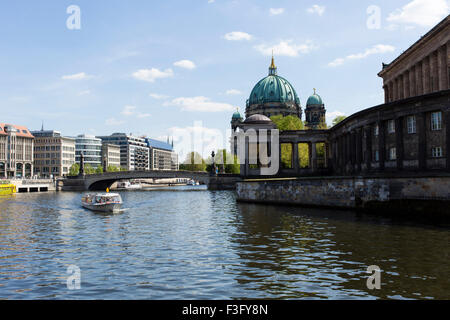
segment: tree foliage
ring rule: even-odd
[[[180,170],[184,170],[188,171],[197,172],[206,171],[206,163],[205,161],[199,153],[195,152],[190,152],[186,157],[185,161],[181,164],[180,165]]]
[[[337,118],[336,116],[332,122],[333,127],[334,126],[336,125],[345,119],[346,119],[346,116],[337,116]]]
[[[67,175],[72,176],[78,176],[80,168],[80,165],[78,163],[74,163],[70,168],[69,170],[69,174]]]

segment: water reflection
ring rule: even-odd
[[[0,298],[13,299],[212,299],[249,298],[302,299],[401,298],[426,299],[431,298],[448,299],[450,286],[448,261],[450,233],[449,229],[414,224],[394,223],[389,220],[349,212],[242,204],[236,204],[234,192],[198,190],[190,192],[170,189],[141,192],[125,192],[121,194],[127,210],[119,215],[98,215],[80,207],[80,194],[70,193],[26,194],[0,200]],[[366,288],[367,268],[372,264],[382,268],[382,290],[371,291]],[[80,266],[82,277],[81,291],[69,291],[66,287],[68,265]]]

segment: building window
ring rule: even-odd
[[[442,113],[440,112],[434,112],[432,113],[431,114],[431,130],[435,131],[436,130],[441,130],[442,128]]]
[[[374,128],[374,136],[378,136],[379,134],[379,127],[377,124]]]
[[[395,133],[395,121],[393,120],[389,120],[388,123],[388,133],[391,134]]]
[[[389,151],[389,159],[392,160],[396,160],[397,158],[396,152],[396,148],[394,147],[392,148],[390,148]]]
[[[432,150],[432,157],[435,158],[439,158],[443,156],[442,147],[433,147]]]
[[[374,158],[375,162],[379,162],[379,152],[380,151],[376,150],[374,152]]]
[[[408,134],[415,134],[416,132],[416,117],[414,116],[408,116],[407,119],[407,126]]]

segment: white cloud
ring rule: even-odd
[[[125,106],[121,113],[123,116],[127,116],[127,117],[131,116],[135,116],[140,119],[150,117],[151,115],[147,113],[143,113],[137,112],[137,108],[136,106],[132,106],[128,105],[126,106]]]
[[[263,44],[256,46],[255,47],[258,51],[264,55],[268,56],[272,55],[272,50],[275,55],[280,56],[284,56],[295,57],[301,54],[306,54],[310,52],[318,47],[311,42],[312,41],[307,41],[301,44],[296,44],[291,40],[282,40],[277,44],[273,45],[269,45]]]
[[[122,115],[126,116],[130,116],[135,114],[136,107],[135,106],[131,106],[127,105],[127,107],[126,105],[121,113]]]
[[[189,69],[191,70],[196,68],[196,67],[195,63],[189,60],[182,60],[174,63],[174,67],[175,66],[182,68]]]
[[[65,80],[84,80],[92,78],[92,76],[88,75],[84,72],[80,72],[82,73],[79,73],[71,75],[66,75],[62,76],[62,79]]]
[[[328,64],[329,67],[336,67],[341,65],[350,60],[355,60],[367,58],[368,56],[376,54],[382,54],[395,51],[395,47],[390,45],[389,45],[380,44],[376,45],[371,48],[367,49],[362,53],[353,54],[349,55],[344,58],[338,58]]]
[[[149,96],[153,98],[158,100],[165,99],[169,98],[170,97],[165,95],[154,93],[150,93]]]
[[[80,92],[77,94],[80,96],[87,95],[88,95],[92,92],[89,90],[85,90]]]
[[[247,40],[247,41],[252,39],[252,35],[249,34],[244,32],[236,31],[234,32],[232,32],[225,34],[224,38],[227,40],[232,41],[238,41]]]
[[[229,104],[225,103],[213,102],[209,98],[201,96],[196,97],[181,97],[174,99],[170,102],[163,104],[166,106],[177,106],[181,107],[181,109],[186,111],[213,112],[231,111],[235,109],[235,107]]]
[[[215,2],[215,0],[208,0],[209,5],[210,4]]]
[[[241,91],[234,89],[229,89],[231,90],[227,90],[226,93],[228,95],[241,95],[242,93]]]
[[[124,123],[124,121],[120,121],[115,119],[116,118],[108,118],[107,120],[106,118],[105,124],[109,126],[115,126],[120,125]]]
[[[151,68],[153,69],[141,69],[133,73],[132,76],[137,79],[143,81],[151,82],[151,83],[155,82],[156,79],[164,78],[168,78],[173,76],[173,70],[171,69],[167,69],[164,71],[160,71],[160,70],[156,68]]]
[[[444,0],[413,0],[401,8],[393,12],[388,16],[387,21],[392,23],[407,24],[413,24],[418,25],[424,27],[432,27],[450,13],[450,7],[448,1]]]
[[[307,9],[307,12],[311,14],[319,14],[317,15],[322,16],[324,14],[326,7],[315,4],[311,7]]]
[[[269,10],[271,15],[279,15],[284,13],[285,9],[283,8],[270,8],[270,10]]]

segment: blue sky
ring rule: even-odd
[[[236,106],[244,113],[246,100],[257,81],[267,75],[271,50],[274,49],[278,73],[290,81],[299,95],[303,108],[314,87],[322,97],[330,115],[350,114],[362,109],[383,103],[382,81],[377,75],[383,62],[390,62],[449,13],[449,2],[445,0],[421,0],[371,1],[357,0],[338,1],[264,0],[233,1],[223,0],[169,1],[137,0],[123,1],[119,0],[18,1],[2,3],[0,13],[0,94],[1,122],[20,124],[38,130],[44,120],[46,129],[60,130],[65,135],[90,134],[101,135],[116,132],[126,132],[159,138],[191,130],[195,121],[202,121],[206,133],[211,129],[226,130]],[[81,30],[67,29],[66,22],[70,15],[66,11],[70,5],[78,5],[81,11]],[[379,10],[379,20],[370,20],[374,11],[368,7],[376,5]]]

